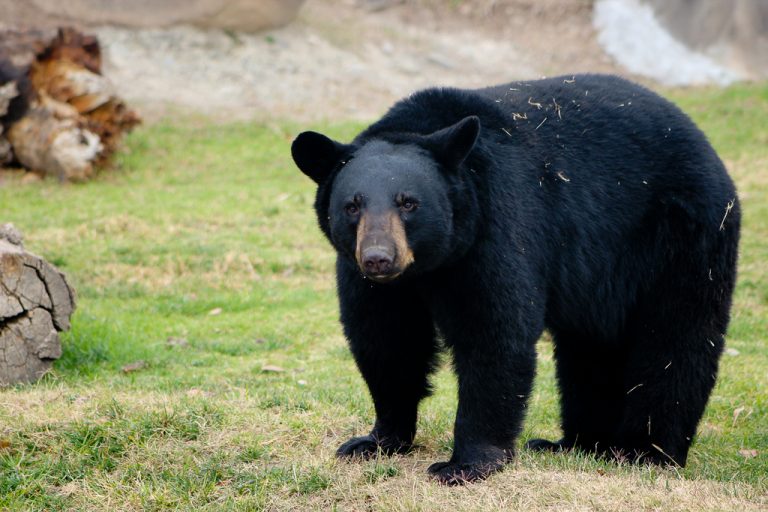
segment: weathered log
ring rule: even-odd
[[[0,117],[4,116],[7,113],[11,100],[18,95],[18,90],[16,82],[10,82],[4,85],[0,85]],[[12,160],[12,151],[11,146],[3,134],[4,130],[2,124],[0,124],[0,166],[10,163]]]
[[[101,75],[101,53],[97,38],[69,29],[60,29],[52,39],[34,42],[28,33],[8,30],[0,35],[0,87],[5,88],[7,101],[16,101],[18,108],[10,108],[7,115],[0,109],[0,120],[5,127],[5,133],[0,132],[6,143],[0,142],[0,164],[12,159],[28,169],[66,181],[77,181],[86,179],[93,175],[95,166],[104,166],[117,148],[122,134],[129,131],[140,122],[138,115],[129,109],[115,94],[114,88],[107,78]],[[4,99],[0,95],[0,107]],[[38,31],[35,36],[42,37]]]
[[[75,109],[68,105],[45,99],[36,102],[23,118],[11,125],[6,136],[12,147],[15,158],[26,168],[57,178],[61,181],[82,181],[92,176],[94,172],[94,164],[99,158],[103,148],[98,136],[83,126]]]
[[[51,368],[53,360],[58,359],[62,352],[59,332],[69,329],[71,316],[75,307],[75,294],[60,271],[40,257],[24,250],[20,234],[10,225],[0,226],[0,386],[22,383],[34,382]]]

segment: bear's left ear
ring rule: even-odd
[[[322,184],[348,149],[346,145],[339,143],[317,132],[307,131],[299,134],[293,142],[291,148],[292,157],[300,170],[318,184]]]
[[[427,136],[428,144],[437,158],[450,169],[457,169],[466,158],[475,146],[481,127],[479,118],[476,116],[468,116],[453,125],[435,132]]]

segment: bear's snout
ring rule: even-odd
[[[364,237],[359,245],[356,259],[359,267],[364,276],[373,280],[381,283],[390,281],[396,278],[402,273],[405,268],[400,262],[394,240],[386,233],[382,232],[378,232],[370,236]]]
[[[365,276],[375,281],[382,282],[390,281],[401,275],[414,260],[412,251],[408,244],[404,226],[402,220],[392,211],[377,215],[366,212],[361,217],[357,229],[357,244],[355,255],[359,268]]]
[[[379,246],[375,246],[364,249],[362,253],[362,258],[363,268],[366,274],[373,275],[383,275],[390,274],[393,269],[393,265],[394,255],[384,247]]]

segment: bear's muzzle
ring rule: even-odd
[[[357,239],[355,255],[358,266],[365,276],[377,282],[389,282],[400,276],[414,261],[413,253],[408,243],[403,222],[397,212],[391,210],[381,214],[375,214],[368,212],[363,213],[359,221],[357,229]]]

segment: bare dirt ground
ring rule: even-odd
[[[112,26],[77,27],[97,34],[105,51],[104,73],[115,82],[117,92],[151,121],[170,113],[199,113],[219,119],[371,119],[381,114],[393,101],[421,88],[432,86],[478,87],[515,80],[584,72],[620,73],[638,81],[669,86],[719,84],[762,76],[739,68],[739,49],[751,54],[768,40],[759,35],[761,23],[747,23],[750,12],[761,12],[758,7],[735,12],[727,21],[707,18],[708,9],[718,0],[699,0],[698,9],[671,8],[661,0],[656,13],[641,0],[306,0],[295,21],[280,29],[254,33],[180,26],[140,29]],[[16,9],[9,17],[0,15],[0,28],[30,27],[54,29],[56,21],[27,9]],[[709,22],[710,45],[689,47],[675,38],[689,38],[701,20]],[[674,24],[678,35],[672,35],[663,24]],[[733,44],[733,32],[746,34]],[[147,11],[147,24],[156,18]],[[698,23],[687,19],[699,13]]]
[[[436,0],[308,0],[293,23],[281,29],[253,34],[191,28],[129,30],[116,27],[95,28],[105,50],[105,73],[115,82],[119,94],[141,110],[149,121],[172,111],[192,111],[222,119],[370,119],[379,115],[395,100],[426,86],[477,87],[514,80],[590,71],[621,72],[599,46],[591,21],[593,0],[479,0],[456,2]]]

